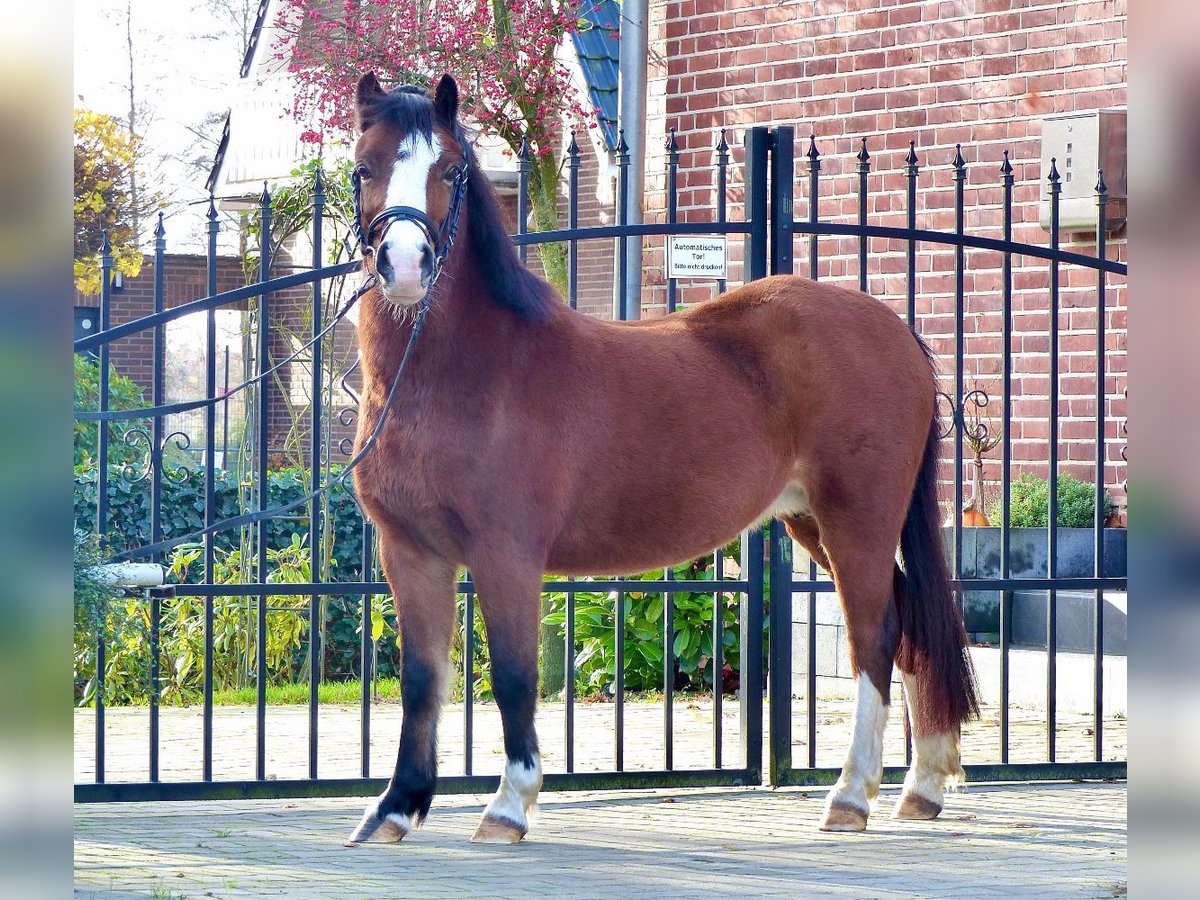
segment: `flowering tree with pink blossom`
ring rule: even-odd
[[[351,135],[354,89],[360,75],[373,70],[384,84],[429,84],[446,71],[457,78],[465,112],[483,132],[500,137],[514,153],[527,137],[530,155],[529,197],[534,229],[543,231],[558,228],[557,190],[564,119],[582,123],[587,119],[565,66],[558,59],[557,48],[580,24],[574,0],[290,0],[283,0],[277,26],[285,37],[275,55],[294,77],[298,87],[293,115],[310,126],[303,139],[317,143]],[[546,276],[562,289],[567,279],[563,246],[551,244],[539,247]]]

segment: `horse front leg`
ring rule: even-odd
[[[505,770],[498,790],[488,805],[472,838],[472,842],[517,843],[528,833],[542,781],[542,769],[534,722],[538,685],[538,645],[539,603],[542,575],[540,568],[516,566],[510,561],[472,570],[486,626],[491,664],[493,692],[501,713],[506,760]]]
[[[431,805],[437,776],[436,729],[444,694],[449,661],[449,645],[455,614],[455,565],[416,547],[398,535],[380,529],[381,560],[395,601],[401,639],[401,697],[403,713],[400,744],[395,771],[384,793],[366,809],[364,816],[350,838],[351,843],[399,841],[422,823]]]

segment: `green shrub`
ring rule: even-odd
[[[151,543],[150,500],[150,480],[135,481],[123,476],[120,466],[112,465],[108,476],[109,518],[107,541],[114,552],[132,549]],[[326,556],[337,561],[331,576],[335,580],[359,580],[362,554],[362,518],[349,488],[335,481],[325,494],[328,511],[326,530],[329,538]],[[164,537],[187,535],[204,527],[205,474],[198,468],[185,480],[162,478],[161,520]],[[94,465],[77,466],[74,481],[74,508],[76,528],[86,533],[94,532],[98,474]],[[308,490],[308,469],[287,468],[268,473],[268,504],[276,507],[301,498]],[[306,507],[299,507],[290,515],[269,520],[267,527],[268,546],[277,550],[290,546],[293,536],[308,537],[309,517]],[[240,515],[237,473],[215,471],[216,520]],[[222,550],[234,550],[239,537],[237,529],[217,533],[213,543]],[[202,566],[189,567],[189,581],[196,583],[203,580]],[[332,480],[340,473],[340,467],[333,467],[328,477]]]
[[[101,614],[90,614],[90,609],[107,609],[103,617],[106,646],[105,695],[108,705],[146,704],[151,696],[151,606],[143,597],[126,597],[109,590],[101,606],[76,602],[75,655],[75,699],[78,704],[91,705],[95,698],[95,645]],[[203,679],[205,600],[200,597],[182,595],[160,601],[160,701],[165,704],[193,704],[202,699]],[[214,597],[213,602],[213,680],[215,690],[233,691],[255,686],[258,616],[255,599],[247,597]],[[310,599],[307,595],[281,594],[267,596],[266,668],[268,685],[279,686],[308,682],[308,614]],[[325,678],[357,677],[361,672],[359,601],[342,607],[326,600],[318,614],[325,627]],[[308,549],[297,534],[286,547],[268,550],[268,584],[303,583],[311,580]],[[384,603],[378,597],[373,611],[379,613],[372,636],[377,640],[376,667],[381,677],[390,677],[399,670],[396,644],[380,638],[395,633],[393,613],[390,624],[383,621]],[[215,584],[241,584],[247,579],[240,549],[217,550],[214,571]],[[193,579],[192,568],[201,557],[201,548],[189,545],[178,548],[169,556],[169,580],[178,583]],[[329,623],[337,618],[350,630],[351,638],[340,643],[330,638]],[[351,657],[351,664],[345,671],[331,672],[330,655]]]
[[[138,465],[145,457],[145,444],[128,444],[124,439],[126,432],[147,428],[147,420],[123,420],[108,424],[108,460],[112,466]],[[95,411],[99,409],[99,366],[87,356],[74,354],[74,410]],[[109,410],[137,409],[146,405],[142,388],[130,379],[118,373],[110,364],[109,393]],[[97,452],[98,435],[97,422],[74,421],[74,463],[77,467],[89,463]]]
[[[581,697],[608,691],[615,682],[616,662],[615,591],[575,592],[575,636],[578,649],[575,659],[576,688]],[[663,686],[663,636],[665,597],[661,592],[626,591],[624,595],[624,687],[630,691],[661,691]],[[703,690],[713,685],[712,647],[714,602],[712,593],[680,591],[674,593],[673,642],[677,686],[685,690]],[[721,594],[718,605],[724,627],[722,640],[723,660],[737,670],[740,650],[740,634],[737,622],[739,594]],[[677,580],[701,580],[715,577],[711,556],[672,568]],[[563,628],[566,617],[566,594],[550,594],[550,612],[543,621]],[[723,550],[728,559],[738,559],[737,541]],[[661,580],[662,572],[651,572],[638,577],[642,580]]]
[[[106,689],[127,702],[146,702],[149,696],[149,608],[144,600],[118,598],[109,605],[105,625],[110,636]],[[196,697],[192,676],[201,677],[203,638],[203,598],[183,597],[162,604],[163,702],[190,702]],[[356,595],[323,597],[320,614],[324,629],[322,668],[327,679],[357,677],[361,664],[361,599]],[[238,688],[252,675],[253,654],[246,658],[246,641],[253,641],[253,603],[243,598],[215,598],[214,664],[229,670],[215,673],[219,684]],[[336,483],[328,490],[325,553],[329,581],[361,579],[362,519],[350,490]],[[124,476],[119,465],[109,468],[109,529],[105,543],[113,552],[150,544],[150,480],[134,481]],[[268,620],[270,653],[289,646],[291,671],[307,679],[307,597],[282,595],[271,599]],[[168,537],[188,534],[204,527],[204,471],[196,469],[186,481],[163,477],[161,515],[163,534]],[[308,512],[302,506],[292,515],[268,521],[269,580],[309,580],[284,577],[297,546],[303,544],[303,565],[307,571]],[[255,579],[253,561],[242,561],[237,528],[216,534],[215,583],[232,584]],[[94,547],[97,471],[92,461],[75,468],[74,508],[77,531]],[[91,703],[96,620],[82,634],[79,620],[76,629],[76,699]],[[268,503],[277,506],[299,498],[307,492],[307,469],[284,469],[268,474]],[[177,582],[198,583],[204,580],[202,553],[196,545],[183,545],[167,556]],[[216,518],[220,520],[240,514],[237,475],[219,470],[215,474]],[[381,641],[376,659],[377,673],[384,678],[398,673],[399,655],[394,642]],[[284,669],[282,655],[270,663],[277,682]],[[165,667],[168,656],[175,673],[168,681]],[[85,615],[77,597],[77,621]],[[341,471],[334,466],[331,479]]]
[[[1010,522],[1013,527],[1048,527],[1049,482],[1030,473],[1024,473],[1012,482],[1010,497]],[[1090,528],[1094,523],[1095,497],[1095,484],[1082,482],[1064,473],[1058,480],[1058,496],[1057,523],[1059,527]],[[1001,505],[998,501],[990,513],[991,522],[998,524],[1002,521]],[[1106,518],[1113,506],[1112,497],[1105,491],[1103,514]]]

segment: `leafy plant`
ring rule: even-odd
[[[104,691],[107,703],[117,705],[147,703],[151,692],[151,605],[139,597],[120,597],[111,591],[105,599],[106,658]],[[187,704],[200,700],[203,689],[205,598],[182,596],[160,601],[159,646],[160,702]],[[237,689],[256,683],[258,608],[255,598],[217,597],[213,599],[213,683],[217,690]],[[267,683],[275,686],[307,680],[308,596],[281,594],[267,596],[266,664]],[[90,704],[95,700],[95,643],[99,618],[82,616],[77,599],[77,622],[75,648],[77,703]],[[269,550],[267,584],[307,583],[311,578],[308,549],[296,534],[285,547]],[[213,576],[216,584],[240,584],[244,575],[240,549],[217,550]],[[169,575],[173,581],[187,581],[201,555],[201,547],[186,546],[175,549],[169,560]]]
[[[76,530],[74,552],[74,596],[75,624],[76,628],[94,626],[98,624],[105,606],[120,594],[119,590],[98,577],[97,567],[103,563],[105,557],[97,537]]]
[[[720,594],[714,603],[714,594],[681,590],[673,593],[672,648],[675,659],[673,685],[684,690],[703,690],[713,685],[712,648],[714,609],[721,610],[723,661],[737,669],[740,648],[737,594]],[[575,592],[575,638],[579,649],[575,658],[577,689],[582,696],[611,692],[616,677],[616,592]],[[661,592],[628,591],[624,593],[624,687],[630,691],[657,691],[663,688],[665,594]],[[672,567],[676,580],[708,580],[715,576],[711,557]],[[551,611],[543,621],[562,628],[566,619],[566,594],[550,594]],[[731,571],[738,556],[738,541],[723,550],[727,560],[726,571]],[[639,580],[661,580],[661,571],[640,575]]]
[[[127,420],[108,424],[108,457],[110,465],[120,467],[139,464],[145,456],[145,448],[125,442],[124,435],[145,427],[146,420]],[[74,357],[74,410],[98,411],[100,394],[98,364],[86,356],[77,353]],[[131,379],[118,373],[110,364],[109,389],[109,410],[136,409],[146,405],[142,388]],[[74,463],[76,467],[91,465],[97,449],[98,439],[97,422],[74,421]]]
[[[1010,522],[1013,527],[1047,527],[1049,519],[1048,509],[1049,491],[1049,482],[1030,473],[1024,473],[1012,482],[1010,493]],[[1061,474],[1058,479],[1057,514],[1058,527],[1088,528],[1094,525],[1095,495],[1095,485],[1080,481],[1067,474]],[[1103,501],[1103,518],[1110,514],[1113,504],[1111,496],[1105,491]],[[991,517],[993,522],[1001,521],[1001,510],[999,502],[992,508]]]
[[[324,532],[329,536],[324,556],[337,560],[333,580],[357,580],[362,554],[362,518],[349,487],[335,481],[341,467],[331,466],[328,478],[332,482],[325,495],[328,503]],[[112,465],[109,472],[108,493],[111,531],[109,538],[115,551],[131,549],[150,543],[151,533],[149,480],[136,481],[124,476],[120,467]],[[203,471],[195,471],[186,479],[163,478],[161,516],[163,534],[168,536],[189,534],[204,526],[205,483]],[[74,507],[76,527],[86,533],[94,532],[97,483],[95,464],[76,468],[74,482]],[[308,470],[301,468],[287,468],[268,473],[268,503],[273,506],[286,504],[303,496],[308,490]],[[246,511],[239,506],[239,480],[235,472],[218,470],[213,474],[217,521]],[[294,535],[308,536],[309,516],[302,506],[291,515],[270,520],[267,528],[268,546],[279,549],[289,545]],[[218,547],[228,550],[237,546],[237,532],[220,532],[215,539]],[[188,567],[188,581],[196,582],[203,578],[202,567],[194,565]]]

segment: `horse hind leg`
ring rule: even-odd
[[[960,761],[960,735],[963,722],[979,715],[978,696],[964,627],[952,589],[942,543],[937,495],[937,449],[935,424],[932,429],[899,542],[905,571],[895,571],[902,635],[897,661],[901,670],[914,734],[914,762],[906,777],[904,789],[894,814],[897,818],[930,819],[941,813],[944,789],[966,779]]]
[[[942,812],[945,791],[956,787],[966,781],[960,758],[960,729],[930,726],[928,715],[921,705],[928,702],[915,674],[902,670],[901,674],[913,739],[913,762],[906,775],[903,790],[892,814],[894,818],[920,820],[936,818]]]
[[[943,809],[945,791],[954,789],[967,780],[961,764],[961,725],[959,713],[946,714],[945,689],[939,691],[935,680],[939,673],[921,660],[909,641],[897,655],[913,742],[913,761],[906,775],[903,790],[892,814],[897,819],[923,820],[937,817]],[[903,603],[929,602],[930,597],[906,597],[904,574],[896,568],[897,593]],[[948,642],[952,652],[961,652],[959,641]]]
[[[853,530],[821,525],[823,555],[827,558],[843,608],[850,648],[850,659],[857,683],[851,743],[841,774],[828,797],[820,828],[826,831],[860,831],[866,828],[872,802],[877,796],[882,778],[882,740],[889,713],[893,659],[900,642],[900,625],[892,590],[893,555],[886,541],[868,541]]]

